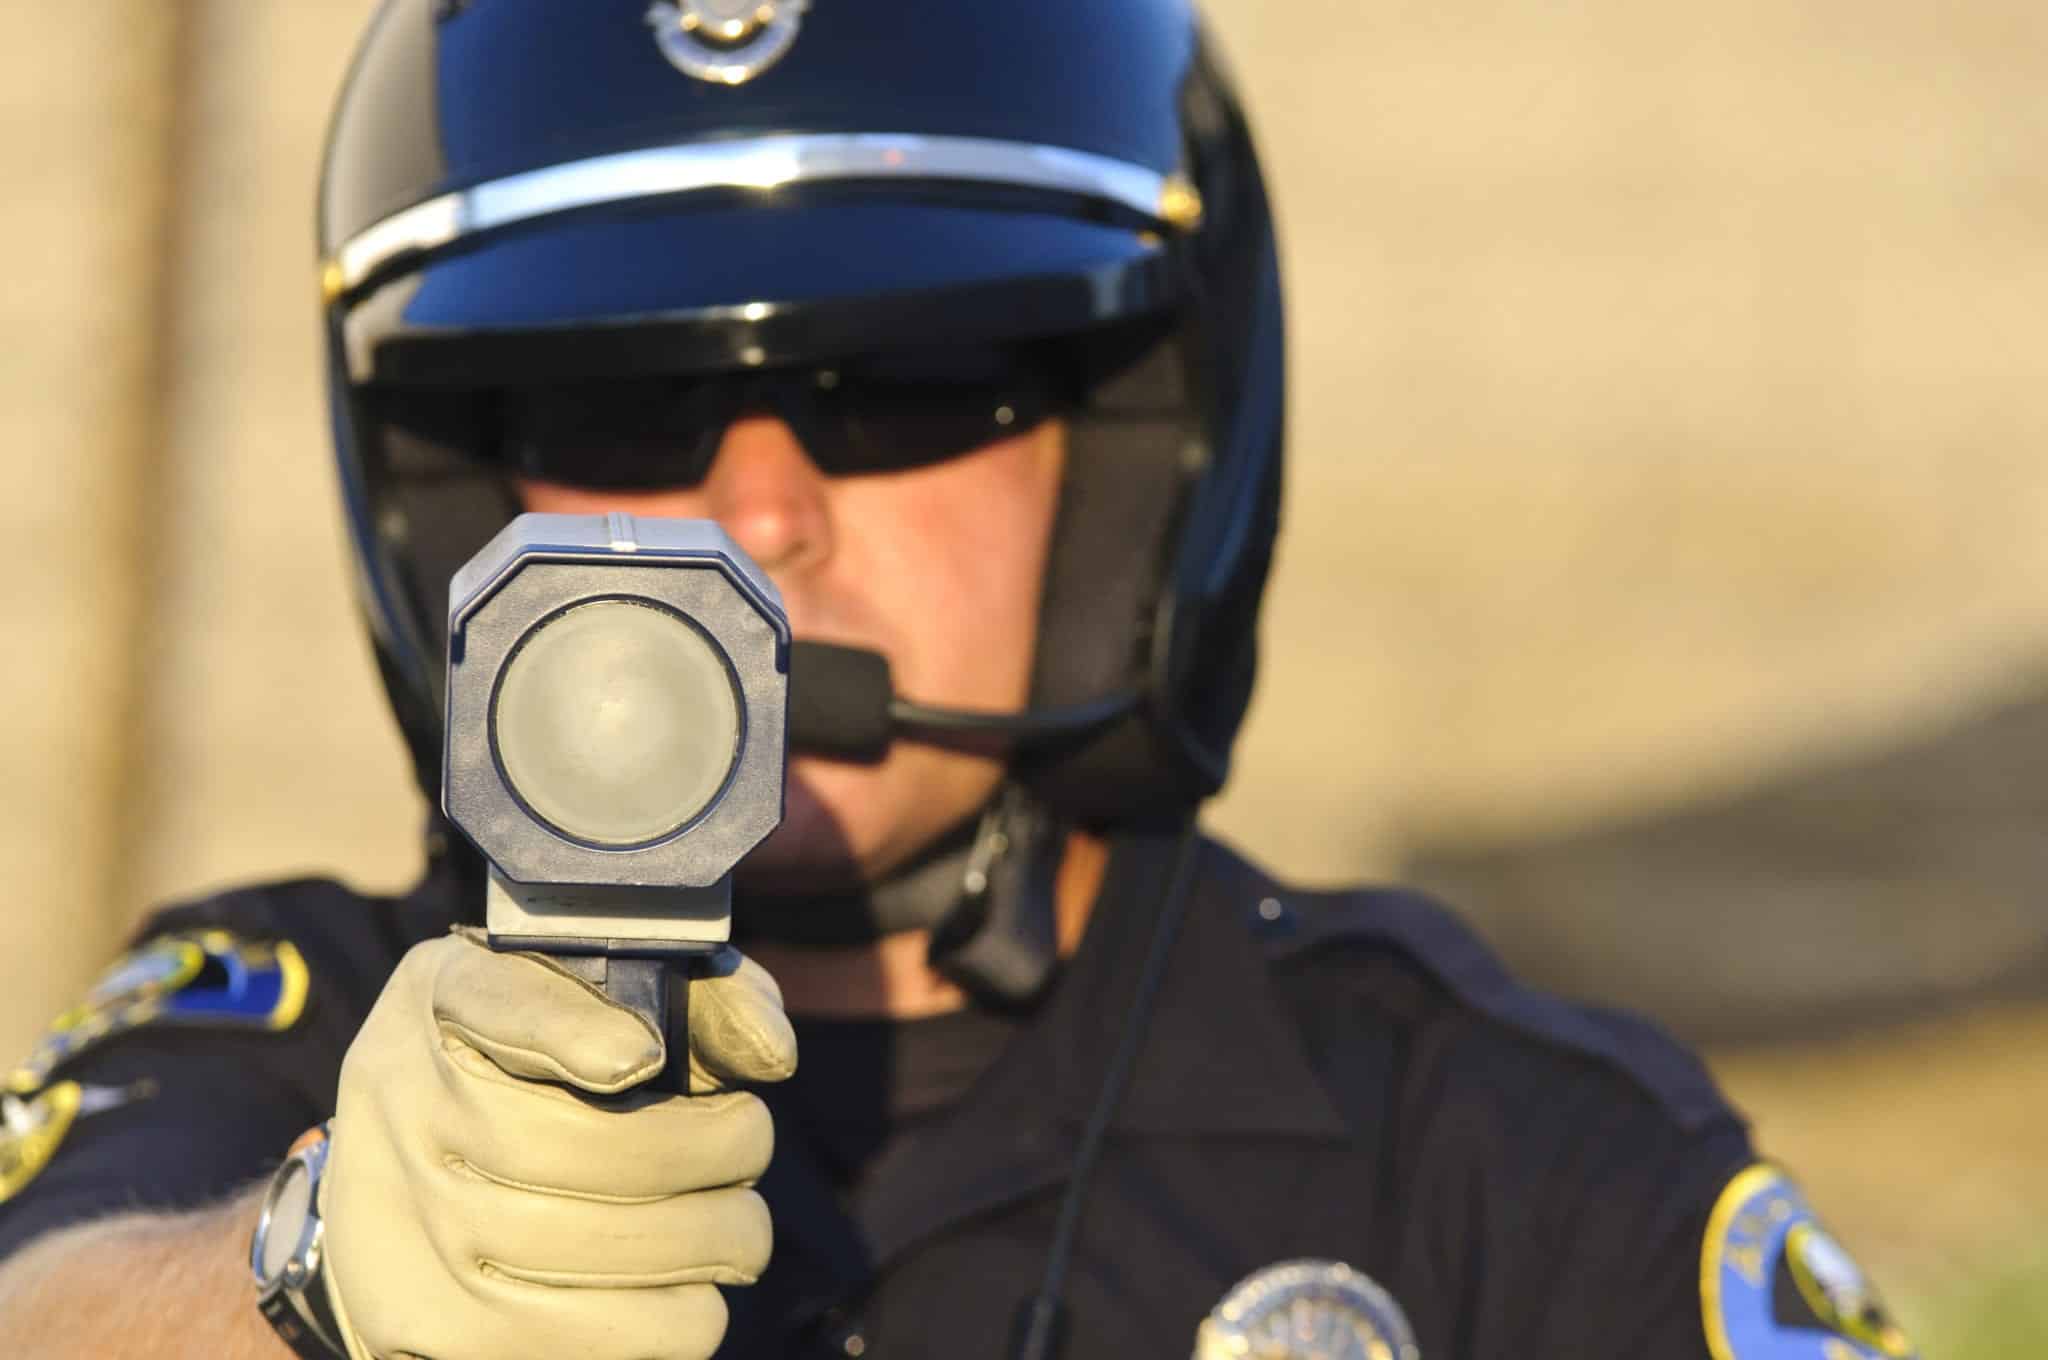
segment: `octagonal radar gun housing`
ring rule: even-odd
[[[486,922],[491,947],[548,954],[673,1036],[668,1078],[685,1082],[682,1040],[688,961],[713,952],[730,937],[731,871],[782,820],[790,634],[780,595],[765,575],[714,522],[627,516],[524,514],[515,519],[455,576],[451,585],[443,789],[443,811],[489,863]]]

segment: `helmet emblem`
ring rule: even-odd
[[[662,53],[673,66],[694,78],[717,84],[737,85],[752,79],[780,59],[794,43],[808,0],[656,0],[645,13]]]

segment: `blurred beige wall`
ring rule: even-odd
[[[0,965],[0,1042],[19,1052],[59,999],[75,991],[120,921],[128,886],[124,848],[134,830],[126,795],[137,729],[134,633],[143,616],[150,569],[146,504],[156,435],[150,416],[162,375],[160,345],[152,329],[167,231],[174,23],[165,9],[140,2],[34,7],[13,16],[0,55],[0,170],[10,191],[0,222],[0,356],[0,449],[8,491],[0,500],[0,607],[7,621],[0,684],[0,880],[8,884]]]
[[[311,227],[314,179],[326,108],[368,4],[88,1],[15,15],[30,29],[0,48],[0,174],[14,189],[0,228],[11,266],[0,308],[0,449],[13,490],[0,505],[0,587],[13,623],[0,688],[7,766],[0,837],[10,947],[0,957],[0,1048],[21,1052],[54,1009],[72,999],[148,904],[243,879],[337,870],[371,886],[397,887],[413,872],[419,808],[352,617],[340,528],[326,466]]]
[[[1561,829],[1697,798],[1826,757],[1899,742],[2003,696],[2048,686],[2048,282],[2048,8],[2033,0],[1429,2],[1220,0],[1211,7],[1251,98],[1283,214],[1295,339],[1294,463],[1262,685],[1234,784],[1212,821],[1287,871],[1320,879],[1395,868],[1411,846]],[[0,957],[0,1048],[21,1049],[147,903],[237,880],[316,870],[395,887],[414,870],[417,805],[350,614],[320,406],[310,216],[320,125],[368,0],[83,2],[23,9],[0,56],[0,171],[14,191],[0,230],[12,267],[0,306],[0,441],[15,492],[0,503],[0,584],[12,621],[0,697],[9,778],[0,786],[8,948]],[[1758,1082],[1768,1103],[1808,1083],[1798,1065]]]
[[[1217,821],[1300,871],[1329,876],[1386,867],[1411,843],[1560,825],[1743,783],[1777,767],[1879,741],[2048,675],[2048,126],[2038,93],[2048,70],[2048,8],[2025,0],[1827,0],[1788,6],[1767,0],[1381,4],[1239,1],[1211,6],[1249,87],[1284,214],[1296,360],[1293,493],[1267,635],[1272,646],[1240,773]]]
[[[151,682],[143,699],[132,891],[124,910],[233,881],[313,870],[342,873],[370,887],[399,887],[415,870],[421,811],[399,740],[378,698],[367,642],[356,624],[328,448],[312,227],[314,187],[327,109],[369,5],[364,2],[264,5],[209,0],[184,6],[186,125],[173,305],[163,320],[175,357],[160,426],[167,464],[160,478],[166,548],[153,588],[153,627],[141,642]]]

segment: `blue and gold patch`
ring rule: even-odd
[[[154,1083],[145,1080],[126,1087],[94,1086],[63,1080],[29,1097],[0,1092],[0,1204],[5,1204],[46,1167],[76,1121],[148,1098],[155,1093]]]
[[[227,930],[205,929],[162,936],[151,940],[115,963],[80,1004],[57,1017],[29,1057],[7,1074],[0,1090],[19,1096],[39,1092],[63,1064],[110,1038],[148,1026],[164,1024],[281,1031],[296,1023],[305,1006],[309,976],[301,953],[288,941],[258,942],[243,940]]]
[[[4,1203],[39,1174],[62,1142],[78,1112],[83,1088],[76,1082],[61,1082],[29,1100],[0,1094],[0,1205]]]
[[[1915,1360],[1915,1346],[1887,1314],[1874,1288],[1852,1258],[1819,1225],[1799,1189],[1774,1166],[1754,1165],[1734,1177],[1719,1197],[1708,1223],[1702,1255],[1701,1289],[1708,1346],[1715,1360]]]

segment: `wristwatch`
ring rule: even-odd
[[[250,1264],[259,1293],[259,1307],[280,1336],[302,1360],[346,1360],[338,1328],[323,1282],[323,1232],[318,1210],[319,1190],[329,1151],[328,1125],[323,1124],[300,1136],[271,1180],[251,1242]]]

